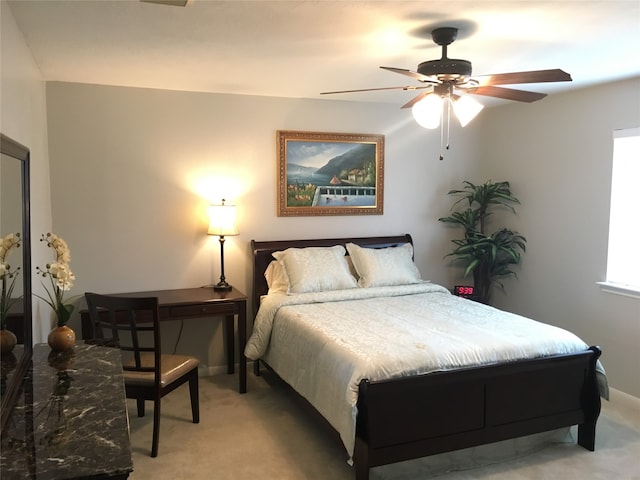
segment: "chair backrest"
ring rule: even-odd
[[[84,293],[95,337],[91,342],[102,345],[117,347],[123,352],[123,367],[125,371],[137,372],[148,375],[153,373],[156,387],[160,383],[161,357],[158,297],[123,297],[90,293]]]

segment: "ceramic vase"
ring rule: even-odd
[[[17,339],[14,333],[10,331],[5,329],[0,329],[0,353],[3,355],[10,353],[14,348],[17,342]]]
[[[65,325],[54,328],[48,335],[48,343],[51,349],[55,352],[63,352],[72,348],[75,343],[76,336],[73,330]]]

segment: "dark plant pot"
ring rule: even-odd
[[[474,290],[477,297],[477,301],[489,305],[491,301],[492,285],[490,273],[487,266],[481,264],[477,268],[473,270],[474,284]]]

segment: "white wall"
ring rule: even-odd
[[[517,279],[507,281],[507,295],[496,293],[494,297],[498,306],[571,330],[590,344],[600,345],[603,350],[603,360],[612,386],[640,398],[640,346],[640,299],[602,292],[595,282],[604,280],[606,272],[613,130],[640,126],[640,78],[552,96],[523,108],[517,105],[489,110],[483,120],[483,141],[481,154],[487,169],[486,174],[496,180],[510,180],[514,191],[521,201],[517,216],[504,216],[504,222],[527,237],[527,248]]]
[[[46,114],[45,85],[41,78],[41,74],[6,2],[2,1],[0,5],[0,131],[11,138],[28,147],[31,153],[31,222],[32,232],[47,232],[51,227],[51,207],[49,181]],[[50,328],[50,312],[41,302],[34,298],[33,305],[35,316],[41,319],[34,321],[34,339],[39,340],[45,338]],[[45,253],[34,249],[33,256],[35,265],[46,261]],[[32,271],[32,278],[34,289],[38,289],[39,281]]]
[[[411,233],[415,239],[417,263],[425,277],[449,285],[453,273],[441,259],[447,253],[449,233],[436,220],[449,209],[441,203],[447,191],[462,180],[477,162],[464,145],[472,145],[473,131],[453,130],[455,141],[445,161],[439,162],[439,131],[426,131],[415,124],[409,111],[390,105],[361,104],[341,101],[321,101],[181,92],[49,82],[47,90],[54,232],[64,237],[71,247],[77,292],[94,291],[108,293],[200,286],[217,282],[219,275],[219,245],[216,238],[205,235],[207,196],[216,203],[223,197],[238,205],[240,236],[228,237],[225,246],[225,276],[230,283],[250,295],[250,240],[354,236]],[[280,129],[385,134],[384,215],[280,218],[276,216],[277,172],[276,131]],[[179,349],[198,354],[205,365],[223,365],[219,322],[187,320]],[[164,338],[171,349],[179,324],[165,326]],[[79,329],[77,317],[71,323]]]

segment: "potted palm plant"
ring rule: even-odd
[[[521,258],[521,252],[525,251],[525,237],[507,228],[498,229],[492,233],[488,233],[487,221],[496,207],[505,207],[515,213],[514,204],[520,204],[519,200],[511,194],[509,182],[493,182],[489,180],[485,184],[476,185],[468,181],[464,181],[464,188],[460,190],[451,190],[447,194],[461,197],[453,204],[452,209],[462,202],[466,208],[453,212],[450,216],[438,218],[442,222],[464,228],[464,239],[454,239],[455,249],[447,255],[464,266],[464,276],[473,274],[475,295],[480,302],[490,304],[492,290],[495,285],[505,289],[499,279],[516,274],[510,267],[519,263]]]

